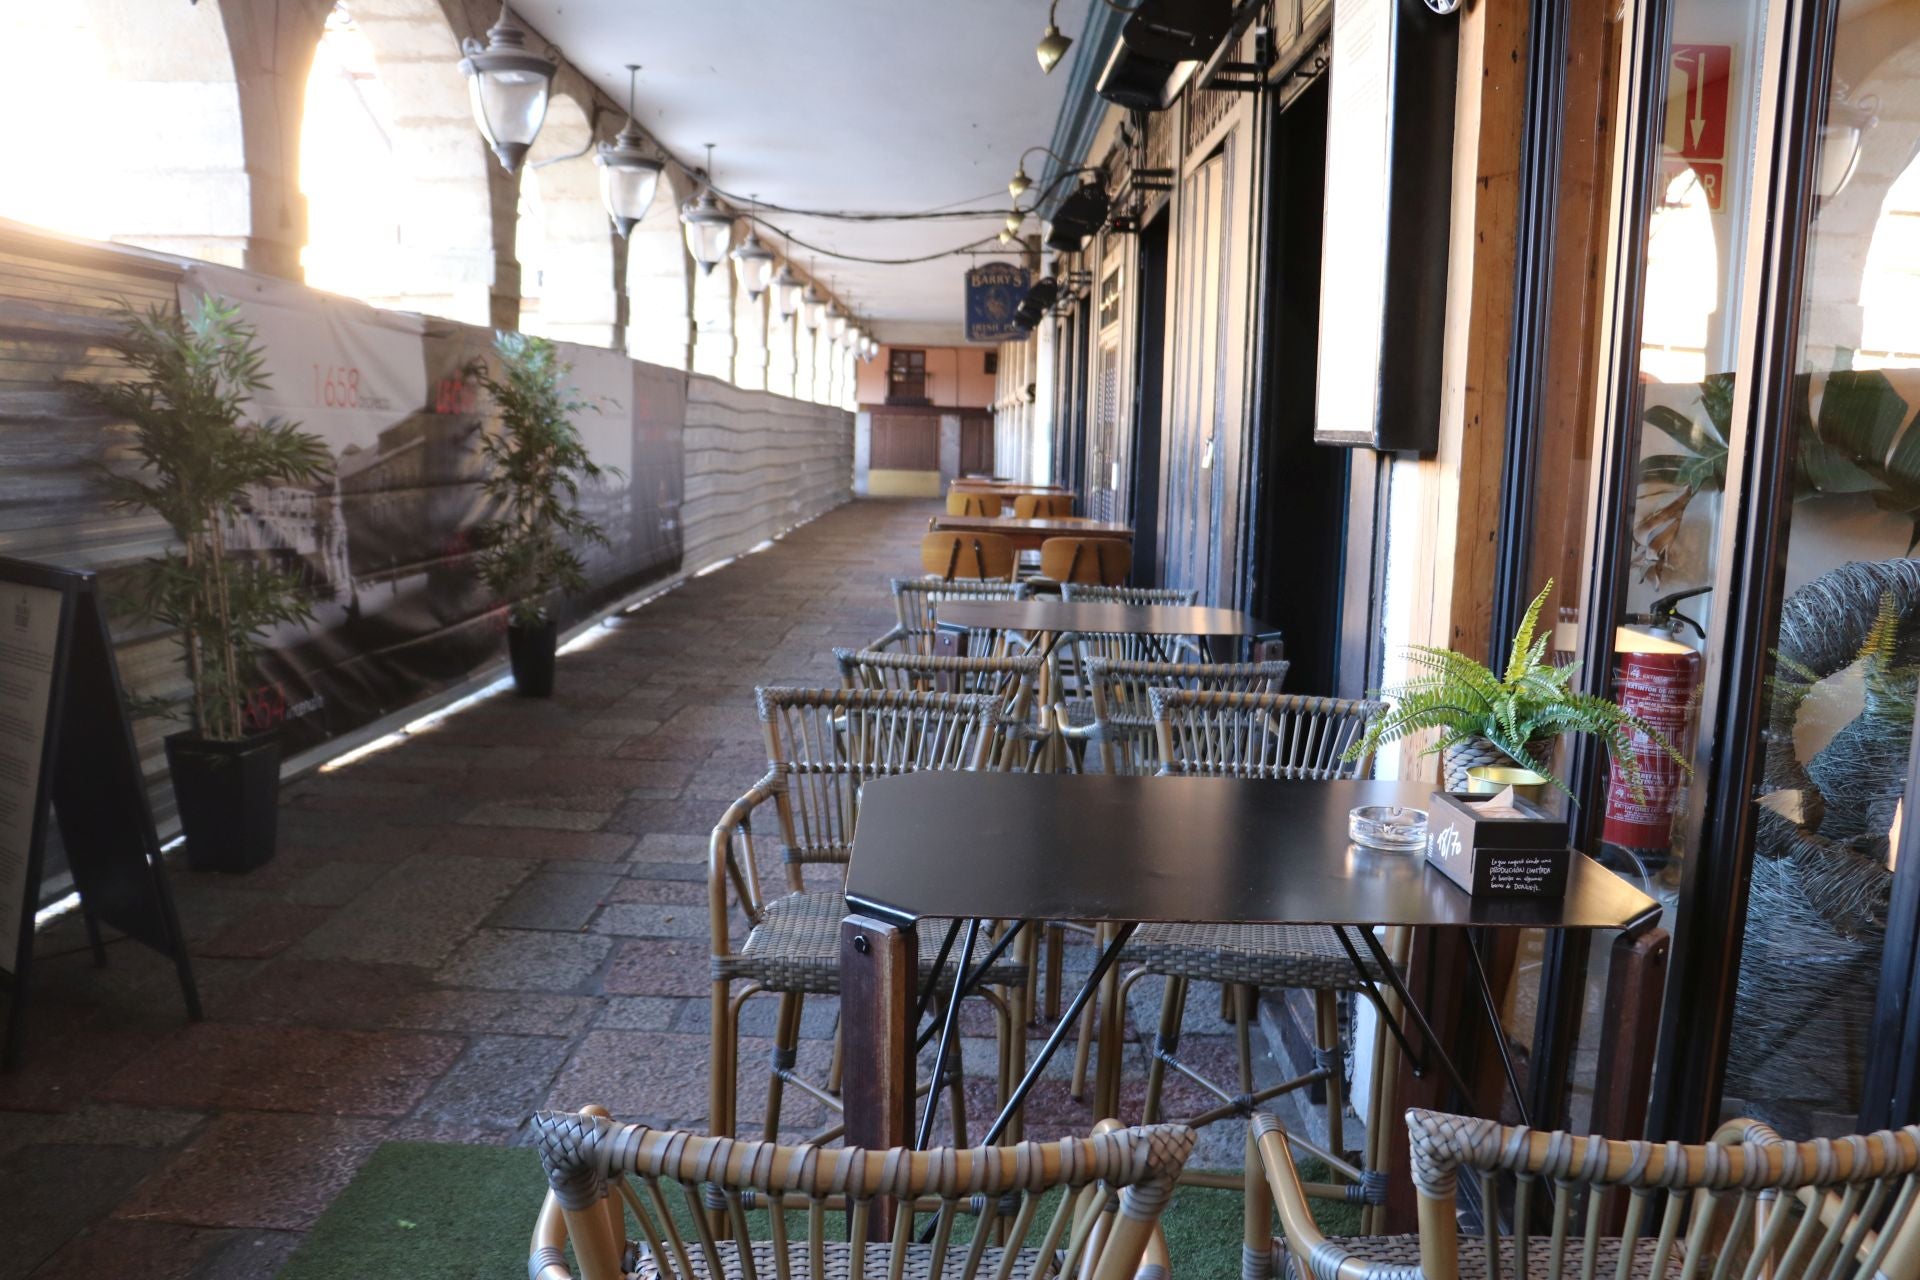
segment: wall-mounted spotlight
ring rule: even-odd
[[[712,161],[713,143],[707,146],[708,158],[705,186],[698,200],[688,205],[681,214],[687,244],[690,252],[704,273],[710,274],[713,268],[725,259],[732,243],[733,215],[721,208],[714,194],[712,183],[713,167]]]
[[[757,210],[757,197],[753,197],[746,238],[731,254],[739,280],[751,299],[757,300],[770,284],[775,256],[758,238],[755,225]]]
[[[623,238],[628,237],[633,227],[645,217],[653,202],[664,165],[644,150],[644,139],[634,119],[634,87],[639,65],[627,64],[630,76],[627,124],[613,140],[599,144],[595,160],[600,172],[603,201],[613,225]]]
[[[478,126],[507,173],[517,172],[545,119],[551,87],[558,63],[553,57],[535,54],[526,47],[526,31],[514,23],[504,0],[499,20],[488,30],[486,45],[470,37],[462,43],[465,56],[458,65],[468,81],[471,106]]]
[[[1047,27],[1036,48],[1036,56],[1044,74],[1050,74],[1069,50],[1073,41],[1059,30],[1056,21],[1059,0],[1052,0],[1049,9]]]

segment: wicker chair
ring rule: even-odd
[[[1114,603],[1136,605],[1189,607],[1196,603],[1197,591],[1187,589],[1114,586],[1083,583],[1062,583],[1062,596],[1064,600],[1097,603]]]
[[[1645,1280],[1650,1277],[1795,1280],[1845,1276],[1920,1279],[1920,1215],[1915,1214],[1914,1174],[1920,1170],[1920,1127],[1791,1144],[1756,1120],[1730,1120],[1705,1146],[1617,1141],[1505,1126],[1492,1121],[1415,1109],[1407,1113],[1413,1177],[1418,1191],[1419,1236],[1327,1239],[1313,1222],[1282,1125],[1268,1114],[1253,1117],[1259,1161],[1249,1160],[1244,1276],[1271,1275],[1277,1243],[1293,1280],[1558,1280],[1563,1277]],[[1484,1230],[1461,1241],[1454,1197],[1462,1175],[1477,1176],[1480,1205],[1512,1205],[1513,1235],[1498,1235],[1500,1215],[1483,1212]],[[1277,1207],[1284,1240],[1270,1237],[1271,1207]]]
[[[1096,1280],[1166,1280],[1168,1260],[1158,1221],[1194,1142],[1193,1132],[1174,1125],[1126,1129],[1104,1121],[1090,1138],[967,1150],[875,1151],[751,1143],[613,1122],[593,1107],[579,1113],[545,1112],[532,1125],[550,1186],[533,1231],[528,1270],[531,1280],[572,1280],[565,1252],[570,1242],[583,1280],[1003,1280],[1051,1275]],[[869,1242],[870,1226],[890,1201],[895,1206],[888,1241]],[[1039,1203],[1055,1187],[1065,1191],[1050,1211]],[[752,1214],[777,1202],[785,1211]]]
[[[1027,584],[990,581],[949,581],[936,577],[896,578],[890,580],[898,621],[893,628],[867,646],[868,650],[903,652],[931,655],[935,650],[937,604],[952,600],[1006,601],[1027,599],[1031,593]],[[1005,633],[995,630],[969,630],[969,655],[992,656],[1000,654]]]
[[[1047,737],[1047,725],[1033,721],[1035,697],[1044,661],[1037,656],[993,658],[892,653],[834,648],[845,688],[970,694],[994,697],[1000,708],[999,744],[989,751],[989,758],[1003,770],[1030,769]]]
[[[1011,542],[1001,534],[931,531],[922,538],[920,550],[922,567],[929,574],[947,581],[962,580],[1013,581],[1016,567],[1016,556]]]
[[[1151,774],[1159,771],[1158,739],[1148,692],[1154,687],[1224,692],[1279,693],[1289,665],[1286,661],[1224,664],[1088,658],[1084,679],[1088,697],[1064,699],[1054,708],[1060,731],[1071,743],[1098,743],[1102,770],[1111,774]]]
[[[1118,1039],[1130,987],[1148,972],[1166,978],[1160,1024],[1151,1055],[1143,1114],[1150,1119],[1158,1114],[1165,1074],[1170,1067],[1215,1094],[1222,1104],[1187,1122],[1197,1126],[1250,1111],[1272,1096],[1322,1080],[1327,1090],[1328,1151],[1317,1150],[1340,1175],[1377,1193],[1380,1184],[1344,1158],[1344,1074],[1339,993],[1371,991],[1355,971],[1331,928],[1305,926],[1148,923],[1136,932],[1127,953],[1139,965],[1120,983],[1100,1067],[1100,1102],[1118,1095]],[[1283,694],[1153,688],[1149,692],[1164,774],[1319,780],[1358,776],[1365,762],[1344,763],[1339,756],[1385,708],[1380,703]],[[1255,1091],[1251,1045],[1256,993],[1262,987],[1312,990],[1317,1014],[1314,1070],[1267,1089]],[[1233,1089],[1210,1081],[1176,1056],[1189,984],[1196,980],[1215,981],[1232,992],[1240,1075]]]
[[[812,865],[844,868],[850,854],[861,789],[871,779],[923,770],[985,768],[1000,735],[999,700],[985,696],[870,690],[761,688],[756,697],[768,748],[769,773],[728,809],[711,836],[708,885],[712,958],[710,1128],[716,1135],[736,1134],[739,1019],[746,1000],[765,991],[780,995],[765,1131],[777,1136],[784,1086],[790,1084],[838,1110],[832,1077],[824,1088],[795,1072],[802,1007],[806,995],[838,995],[843,869],[830,888],[807,884],[805,869]],[[987,971],[978,993],[994,1005],[1001,1024],[1000,1080],[1002,1098],[1024,1065],[1025,996],[1032,944],[1024,933],[1014,949]],[[754,822],[771,806],[784,872],[776,875],[756,856]],[[923,929],[922,978],[930,976],[939,955],[941,928]],[[944,1084],[951,1088],[955,1131],[964,1141],[965,1111],[958,1067]],[[950,988],[960,959],[949,954],[942,965],[941,987]],[[735,910],[744,915],[749,932],[736,948],[732,935]]]

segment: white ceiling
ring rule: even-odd
[[[1042,76],[1032,51],[1046,23],[1046,0],[514,0],[514,11],[617,102],[626,100],[625,62],[642,63],[637,108],[641,125],[684,162],[703,164],[703,144],[713,142],[717,186],[792,208],[898,212],[950,206],[994,212],[966,220],[860,223],[768,213],[768,221],[822,248],[874,258],[922,256],[997,234],[1009,202],[1005,185],[1021,152],[1050,138],[1079,43],[1051,76]],[[885,341],[960,342],[966,256],[907,266],[868,265],[821,256],[817,269]],[[1091,0],[1060,0],[1061,30],[1078,38]],[[808,254],[795,250],[804,271]]]

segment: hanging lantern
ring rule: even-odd
[[[708,159],[705,188],[698,199],[683,210],[681,218],[689,251],[704,273],[710,274],[713,268],[724,261],[732,244],[733,215],[719,205],[712,187],[712,144],[707,144]]]
[[[1024,168],[1024,160],[1019,165],[1015,174],[1008,184],[1009,194],[1016,200],[1032,187],[1032,183]]]
[[[600,171],[602,197],[609,216],[619,235],[626,239],[634,226],[644,219],[653,202],[664,165],[648,154],[634,118],[634,82],[639,66],[627,63],[630,76],[627,124],[613,140],[599,144],[594,160]]]
[[[757,198],[753,203],[754,213],[749,214],[748,233],[743,243],[732,251],[736,274],[751,299],[758,300],[771,282],[775,255],[758,239],[754,216],[757,211]]]
[[[818,331],[824,321],[827,309],[827,301],[810,282],[803,296],[803,307],[804,323],[809,331]]]
[[[557,60],[531,52],[526,46],[526,32],[513,22],[504,1],[499,20],[489,29],[485,46],[471,37],[464,41],[459,70],[467,77],[471,104],[477,124],[507,173],[517,172],[544,121]]]
[[[802,304],[803,285],[793,271],[790,263],[783,263],[779,273],[772,283],[774,291],[774,306],[783,320],[791,319],[799,310]]]

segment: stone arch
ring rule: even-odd
[[[495,247],[492,162],[473,119],[461,73],[459,42],[438,0],[340,0],[330,12],[309,81],[301,141],[301,184],[308,201],[310,229],[304,260],[309,283],[376,304],[479,324],[494,323],[496,276],[500,274]]]
[[[685,245],[679,214],[681,205],[694,194],[694,185],[683,169],[669,163],[647,216],[632,229],[627,241],[629,317],[627,327],[627,353],[637,360],[683,370],[691,368],[694,266]]]
[[[551,338],[602,347],[615,345],[619,324],[612,227],[601,199],[591,148],[594,138],[593,122],[573,97],[556,92],[550,103],[546,121],[521,173],[520,212],[515,241],[520,268],[521,329]]]
[[[0,215],[65,232],[239,266],[246,261],[254,222],[235,62],[218,0],[187,6],[136,0],[64,0],[0,5],[0,47],[14,52],[0,80],[0,117],[13,121],[7,164],[14,179],[0,185]]]

